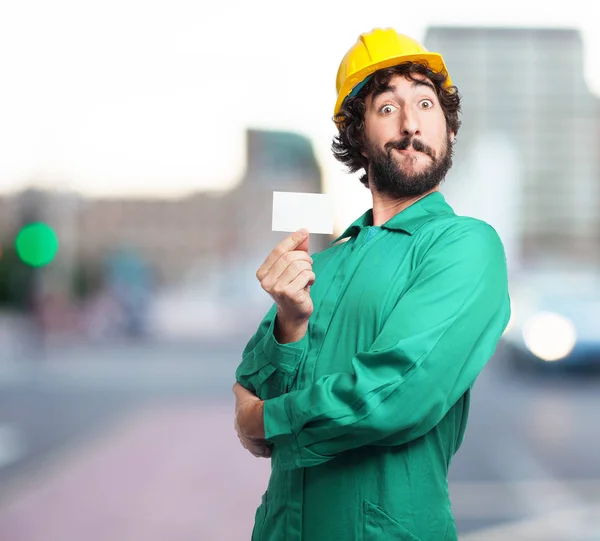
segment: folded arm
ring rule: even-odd
[[[310,385],[264,402],[264,429],[266,440],[276,448],[283,468],[306,467],[324,462],[347,450],[384,441],[386,445],[400,445],[422,436],[438,424],[448,411],[473,384],[478,374],[492,355],[509,319],[510,310],[504,249],[495,231],[481,221],[456,227],[440,237],[421,262],[409,287],[400,300],[371,348],[355,355],[352,361],[353,373],[326,375]]]
[[[253,392],[263,400],[279,396],[288,391],[295,378],[300,364],[307,352],[309,338],[307,333],[299,341],[283,344],[276,339],[276,322],[277,306],[274,304],[261,323],[257,331],[247,344],[242,355],[242,360],[235,373],[236,381],[249,390]]]

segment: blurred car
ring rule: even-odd
[[[520,274],[510,285],[512,316],[501,342],[507,361],[519,369],[536,368],[547,370],[580,369],[600,369],[600,271],[593,269],[561,269],[549,267],[545,269],[530,271]]]

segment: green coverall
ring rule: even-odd
[[[506,258],[502,243],[493,227],[475,218],[457,216],[439,191],[431,193],[378,227],[372,225],[372,210],[367,211],[324,251],[312,255],[316,281],[310,291],[314,306],[307,333],[299,342],[281,345],[274,337],[275,304],[245,348],[242,361],[236,371],[236,380],[264,400],[265,435],[272,448],[271,476],[256,517],[251,541],[456,541],[457,535],[449,499],[447,476],[452,457],[462,443],[469,411],[470,391],[480,371],[493,354],[510,316]]]

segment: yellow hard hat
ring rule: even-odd
[[[444,86],[449,87],[452,83],[442,57],[439,53],[430,52],[422,45],[415,40],[405,35],[397,33],[394,29],[388,28],[384,29],[376,28],[370,32],[361,34],[356,42],[343,58],[337,72],[336,83],[336,88],[338,95],[333,116],[339,112],[344,101],[349,95],[355,95],[362,87],[367,77],[378,70],[410,61],[426,63],[432,71],[444,73],[447,77]]]

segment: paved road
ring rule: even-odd
[[[100,541],[106,539],[158,541],[247,539],[255,508],[268,477],[268,462],[244,454],[231,429],[231,377],[242,346],[233,340],[229,344],[115,345],[111,347],[53,349],[41,362],[17,363],[6,358],[0,365],[0,540],[25,541],[48,539]],[[451,492],[456,520],[464,541],[525,540],[600,540],[600,435],[597,418],[600,408],[600,379],[567,379],[537,380],[507,373],[500,355],[489,364],[475,387],[470,421],[465,442],[455,458],[451,472]]]

